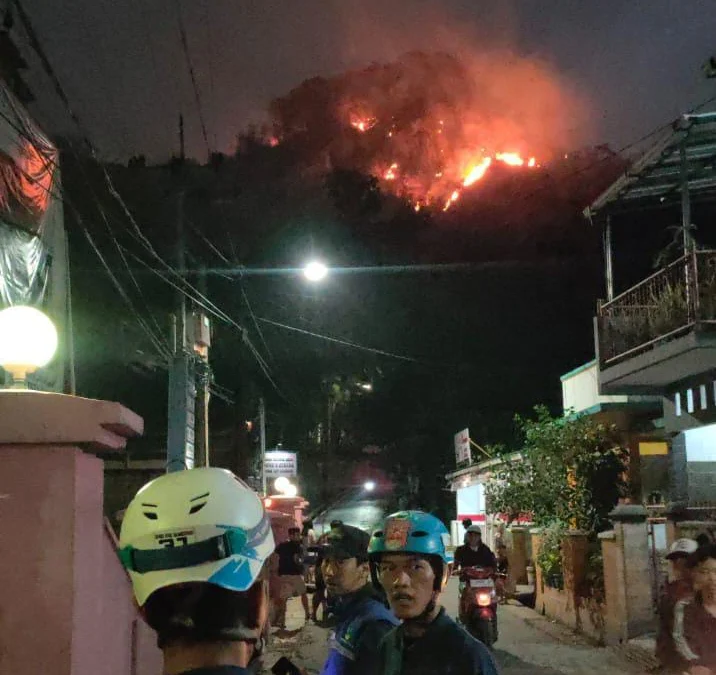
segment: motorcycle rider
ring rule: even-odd
[[[402,624],[389,632],[380,644],[379,651],[380,667],[376,672],[382,675],[497,675],[497,669],[488,649],[469,634],[447,615],[439,600],[448,580],[452,559],[446,548],[451,536],[442,522],[430,514],[418,511],[402,511],[387,517],[382,527],[373,534],[368,550],[373,578],[385,590],[391,608]]]
[[[269,606],[267,561],[275,548],[271,525],[260,497],[230,471],[212,467],[180,471],[160,476],[143,487],[128,506],[121,527],[119,556],[130,577],[136,602],[144,619],[157,633],[158,645],[163,652],[165,675],[196,673],[203,675],[242,675],[257,671],[268,625]]]
[[[328,534],[323,552],[322,571],[329,597],[334,598],[334,611],[338,622],[329,639],[329,654],[320,675],[373,675],[377,666],[377,646],[386,633],[400,622],[385,605],[380,595],[371,582],[368,558],[369,535],[358,528],[341,524]]]
[[[497,568],[497,562],[494,554],[490,548],[482,540],[482,533],[480,527],[476,525],[471,525],[466,532],[466,543],[458,547],[455,551],[455,572],[459,571],[461,568],[477,566],[494,570]]]

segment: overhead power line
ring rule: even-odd
[[[258,317],[258,321],[287,330],[313,337],[351,348],[368,352],[403,361],[438,367],[445,367],[450,365],[431,362],[418,358],[363,345],[350,341],[318,333],[272,320],[264,317]]]
[[[177,278],[183,287],[179,287],[163,274],[158,275],[197,304],[240,331],[244,342],[256,359],[264,375],[283,399],[289,401],[275,382],[265,361],[248,337],[246,330],[213,303],[182,277],[183,275],[166,262],[156,251],[144,233],[114,185],[106,169],[97,156],[96,151],[77,115],[73,111],[68,98],[44,50],[28,16],[19,0],[13,0],[32,47],[38,55],[46,73],[50,78],[57,93],[103,174],[108,190],[118,203],[132,225],[133,230],[127,228],[127,232],[163,266],[169,274]],[[78,216],[78,222],[82,222],[78,210],[62,196],[63,203],[67,203]],[[137,260],[154,271],[145,261],[126,249]],[[24,133],[24,137],[34,144],[34,140]],[[112,272],[103,261],[103,266],[108,273]],[[83,224],[86,237],[88,232]],[[93,247],[96,252],[100,249]]]

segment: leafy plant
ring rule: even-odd
[[[550,586],[558,585],[553,582],[554,577],[561,577],[563,572],[562,547],[562,541],[565,535],[566,527],[564,523],[558,520],[552,522],[544,529],[542,539],[537,557],[537,563],[541,570],[546,583]]]
[[[534,419],[516,418],[523,440],[518,460],[507,460],[496,470],[487,486],[487,495],[491,512],[505,513],[511,521],[522,513],[530,513],[535,524],[545,526],[557,520],[588,532],[598,532],[608,526],[608,514],[626,490],[625,476],[628,453],[621,445],[616,427],[606,425],[585,416],[552,417],[545,406],[537,406]]]

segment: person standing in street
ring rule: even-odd
[[[716,544],[699,547],[689,558],[688,563],[693,583],[693,594],[676,602],[674,609],[673,630],[672,634],[676,648],[683,661],[681,672],[686,672],[690,675],[716,675]]]
[[[369,535],[360,529],[343,524],[328,535],[323,553],[322,571],[328,593],[334,601],[334,612],[338,622],[329,639],[329,653],[320,675],[372,675],[377,670],[377,646],[383,638],[399,621],[385,605],[381,596],[371,583],[368,559]]]
[[[163,675],[247,675],[258,671],[269,623],[268,577],[266,563],[274,549],[272,529],[262,501],[246,484],[227,470],[211,467],[180,471],[160,476],[143,487],[128,506],[121,527],[119,557],[129,575],[136,603],[144,620],[155,632],[164,658]]]
[[[288,531],[289,539],[275,547],[278,558],[279,593],[276,622],[279,629],[286,629],[286,610],[288,599],[292,597],[300,597],[307,623],[310,617],[307,591],[304,579],[304,569],[303,561],[304,553],[301,541],[301,532],[299,527],[291,527]]]
[[[451,537],[444,524],[432,515],[417,511],[402,511],[389,516],[371,538],[368,551],[373,575],[386,593],[391,609],[402,623],[387,634],[380,645],[378,675],[497,675],[497,668],[487,647],[470,635],[446,614],[439,602],[449,578],[452,558],[446,549]]]
[[[689,557],[698,549],[697,542],[691,539],[682,538],[673,542],[666,557],[670,565],[670,572],[669,579],[665,585],[659,607],[659,629],[656,642],[656,656],[663,667],[672,672],[679,672],[684,664],[673,640],[673,630],[674,608],[677,602],[692,595],[692,581],[690,571],[687,565]]]

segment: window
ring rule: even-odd
[[[701,410],[706,410],[708,406],[706,385],[700,385],[700,404]]]
[[[681,405],[681,394],[677,392],[675,395],[675,413],[676,417],[681,416],[682,412]]]
[[[687,401],[687,413],[694,413],[694,402],[693,389],[689,388],[686,393]]]

